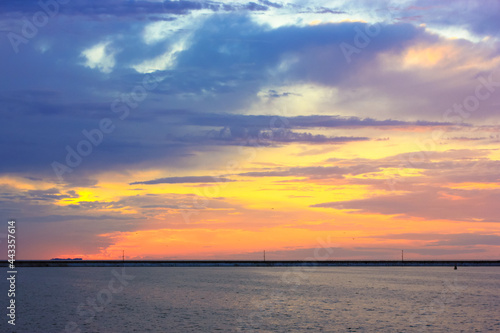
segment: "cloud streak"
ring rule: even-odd
[[[143,184],[147,185],[162,184],[172,184],[195,183],[222,183],[235,181],[230,179],[222,177],[206,176],[188,176],[186,177],[169,177],[151,180],[134,182],[130,183],[130,185],[138,185]]]

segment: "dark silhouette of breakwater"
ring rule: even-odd
[[[500,260],[410,260],[406,261],[384,260],[346,260],[324,261],[279,261],[223,260],[121,260],[16,260],[15,267],[124,267],[122,266],[131,267],[282,267],[309,266],[332,267],[347,266],[366,267],[383,266],[448,266],[452,267],[457,266],[500,266]],[[0,267],[7,267],[8,262],[4,260],[0,262]]]

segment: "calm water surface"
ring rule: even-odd
[[[269,268],[247,267],[197,267],[187,268],[165,267],[127,267],[123,273],[121,268],[22,268],[18,270],[17,293],[17,317],[15,329],[8,325],[5,313],[0,324],[0,332],[413,332],[500,332],[500,267],[460,267],[456,272],[450,267],[277,267]],[[1,288],[6,306],[8,285],[2,280]]]

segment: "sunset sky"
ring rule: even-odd
[[[124,250],[126,259],[260,259],[265,249],[267,259],[400,259],[402,249],[407,259],[500,259],[500,2],[495,0],[331,1],[312,0],[258,1],[120,1],[45,0],[0,2],[0,221],[0,258],[6,259],[7,220],[17,220],[17,259],[83,258],[88,259],[121,259]]]

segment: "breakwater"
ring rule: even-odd
[[[378,266],[455,266],[500,266],[500,260],[420,260],[416,261],[366,260],[346,260],[324,261],[256,261],[234,260],[21,260],[20,260],[16,260],[16,267],[124,267],[122,266],[131,267],[280,267],[309,266],[331,267],[342,266],[356,266],[360,267],[365,266],[369,267]],[[4,259],[0,264],[1,267],[6,267],[9,263]]]

